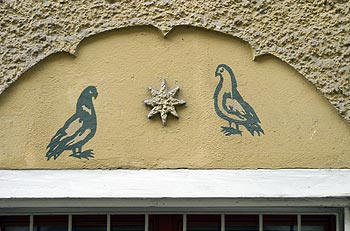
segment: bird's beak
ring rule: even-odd
[[[217,77],[221,75],[217,72],[215,72],[215,77]]]
[[[96,99],[98,95],[97,91],[96,93],[93,97],[95,98],[93,99]]]

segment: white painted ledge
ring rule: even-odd
[[[283,170],[0,170],[0,199],[15,198],[91,198],[307,198],[338,198],[350,197],[350,170],[335,169],[331,170],[308,170],[302,169],[288,170]]]

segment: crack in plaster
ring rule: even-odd
[[[190,25],[220,32],[240,38],[249,43],[254,51],[254,57],[268,53],[272,54],[289,64],[309,80],[328,100],[350,124],[350,2],[346,0],[335,1],[331,0],[313,1],[305,0],[296,1],[292,0],[255,0],[251,1],[243,0],[208,0],[204,1],[184,0],[122,0],[118,1],[106,0],[82,0],[78,1],[58,0],[27,1],[4,0],[0,2],[0,94],[27,70],[41,60],[53,53],[64,51],[73,54],[80,41],[89,36],[110,30],[133,26],[153,26],[161,30],[164,36],[174,27],[180,25]]]

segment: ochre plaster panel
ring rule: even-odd
[[[0,133],[0,168],[56,169],[67,168],[199,168],[203,169],[222,168],[232,169],[243,168],[350,168],[350,129],[321,94],[304,78],[283,61],[268,55],[253,61],[250,47],[247,43],[223,34],[192,28],[180,27],[171,32],[166,39],[154,28],[142,27],[122,30],[100,34],[84,40],[78,48],[76,57],[66,53],[52,55],[26,72],[18,82],[0,97],[0,118],[2,126]],[[94,149],[95,157],[89,160],[70,157],[71,151],[65,151],[56,159],[47,161],[45,148],[54,134],[75,111],[76,102],[82,90],[89,85],[97,86],[99,94],[94,103],[97,116],[97,133],[82,149]],[[221,131],[221,127],[228,124],[216,115],[213,103],[213,95],[220,78],[215,77],[216,66],[221,63],[225,63],[233,69],[238,83],[238,90],[244,98],[254,109],[260,118],[265,134],[260,136],[252,136],[242,127],[242,135],[225,136]],[[178,107],[179,119],[170,116],[166,127],[163,127],[158,116],[150,120],[146,117],[150,109],[144,105],[143,100],[151,98],[147,86],[158,88],[163,77],[167,80],[170,89],[178,85],[181,89],[176,97],[187,101],[186,106]]]
[[[118,1],[104,0],[90,0],[70,1],[66,0],[48,1],[25,0],[27,1],[1,0],[0,5],[0,94],[23,73],[39,61],[51,54],[60,51],[66,51],[74,54],[76,47],[82,39],[94,34],[109,30],[138,25],[153,25],[166,34],[174,27],[178,25],[189,25],[222,32],[242,39],[250,44],[254,51],[253,57],[268,53],[276,56],[288,63],[309,80],[321,92],[346,120],[350,123],[350,42],[349,38],[350,30],[350,4],[349,0],[333,1],[297,1],[293,0],[277,1],[249,1],[215,0],[198,1],[188,0],[122,0]]]

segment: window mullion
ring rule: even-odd
[[[107,214],[107,231],[110,231],[111,229],[111,215],[109,214]]]
[[[34,220],[32,219],[34,219],[33,216],[34,215],[30,215],[29,231],[33,231],[34,229]]]
[[[350,231],[350,209],[349,207],[345,207],[344,210],[344,226],[345,230],[343,231]]]
[[[301,215],[299,214],[297,214],[297,231],[301,231]]]
[[[72,216],[70,213],[68,216],[68,231],[72,231]]]
[[[259,214],[259,231],[263,231],[263,215],[261,214]]]
[[[221,214],[221,231],[225,231],[225,215],[223,214]]]
[[[187,231],[187,215],[185,214],[183,214],[183,230],[181,231]]]
[[[145,225],[144,230],[147,231],[149,230],[149,215],[147,214],[145,214]]]

